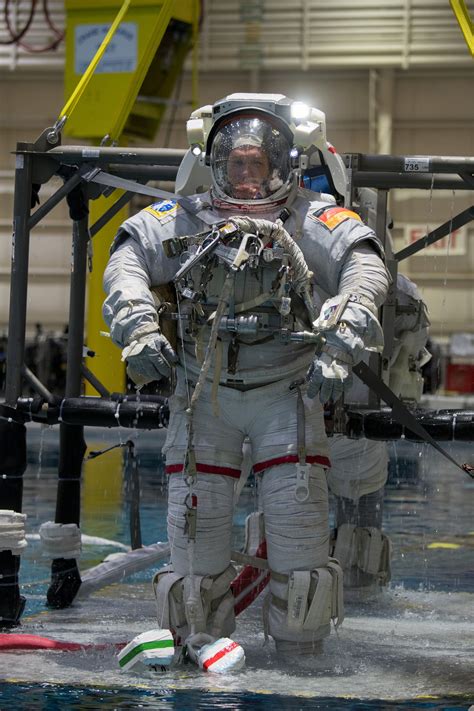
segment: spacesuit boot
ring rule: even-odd
[[[178,474],[172,474],[169,483],[168,533],[171,544],[171,565],[163,568],[154,575],[153,584],[157,607],[157,620],[160,628],[168,628],[172,631],[178,651],[176,661],[185,655],[199,666],[203,671],[226,672],[241,668],[245,662],[245,654],[241,646],[229,637],[235,630],[234,596],[230,587],[238,571],[229,563],[230,557],[232,506],[234,484],[233,479],[211,475],[201,474],[193,486],[193,496],[189,496],[189,488],[183,477]],[[194,510],[191,502],[193,498],[198,502],[198,515],[193,525],[189,516]]]

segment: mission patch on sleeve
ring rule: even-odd
[[[330,208],[321,208],[310,214],[309,217],[315,221],[322,224],[330,231],[334,230],[341,223],[348,219],[355,219],[361,222],[360,216],[356,213],[343,207],[332,207]]]
[[[160,221],[167,222],[170,218],[175,217],[177,210],[179,206],[176,200],[162,200],[151,205],[145,208],[146,211],[150,213]]]

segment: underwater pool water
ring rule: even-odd
[[[401,701],[391,701],[326,698],[297,698],[280,694],[228,693],[205,692],[193,690],[170,691],[165,688],[160,691],[153,691],[114,689],[91,689],[80,687],[56,687],[52,685],[0,684],[0,700],[11,698],[20,699],[20,705],[14,705],[20,711],[39,709],[43,711],[84,711],[100,709],[104,711],[136,708],[165,710],[196,711],[207,709],[238,711],[245,710],[270,711],[390,711],[394,709],[410,711],[445,711],[469,709],[469,702],[465,699],[441,699]]]
[[[474,690],[474,681],[465,672],[468,660],[474,658],[470,604],[474,590],[472,503],[474,484],[453,467],[447,466],[439,455],[423,445],[401,442],[389,444],[391,463],[384,510],[384,526],[394,545],[391,588],[380,603],[348,607],[342,632],[331,636],[325,660],[310,672],[279,668],[262,640],[259,610],[244,614],[241,626],[249,641],[248,667],[245,672],[227,679],[211,680],[200,672],[170,675],[152,681],[119,677],[113,661],[100,656],[78,667],[67,653],[54,653],[54,669],[60,684],[43,684],[53,667],[46,653],[0,654],[0,708],[85,709],[139,708],[188,709],[210,708],[335,709],[430,709],[469,708],[468,694]],[[82,492],[82,533],[129,544],[130,483],[123,467],[123,450],[116,449],[85,463]],[[160,451],[164,433],[124,432],[85,429],[89,450],[99,450],[133,436],[139,464],[141,533],[144,545],[166,540],[166,483]],[[58,429],[34,427],[28,432],[28,467],[24,480],[24,511],[28,514],[27,532],[34,535],[43,521],[54,519],[58,452]],[[56,629],[51,612],[45,612],[45,594],[49,580],[49,562],[41,557],[39,542],[31,540],[21,566],[22,593],[28,598],[21,630],[52,636],[74,630],[75,615],[85,614],[79,633],[87,633],[87,602],[56,614],[61,623]],[[100,621],[100,605],[117,606],[117,617],[126,630],[127,615],[150,590],[151,571],[144,571],[127,580],[121,588],[112,586],[110,593],[99,593],[89,619]],[[240,497],[234,520],[234,548],[242,546],[245,516],[257,507],[257,489],[252,478]],[[81,571],[99,563],[107,554],[119,549],[103,545],[84,545]],[[469,458],[469,446],[451,445],[451,452],[464,461]],[[154,613],[146,602],[144,616]],[[410,641],[411,632],[417,638],[414,648]],[[434,691],[435,699],[420,699]],[[32,675],[30,684],[25,673],[29,667]],[[6,669],[6,656],[13,661]],[[148,622],[141,630],[154,626]]]

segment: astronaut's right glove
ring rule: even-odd
[[[170,377],[173,365],[177,363],[178,358],[170,343],[157,327],[151,332],[135,332],[132,336],[130,342],[122,351],[122,361],[127,361],[127,372],[130,378],[139,386],[157,380]]]

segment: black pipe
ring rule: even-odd
[[[54,424],[60,421],[76,426],[117,427],[143,429],[153,429],[166,428],[169,420],[169,410],[167,398],[157,395],[129,396],[113,393],[110,399],[86,396],[78,398],[58,398],[54,406],[46,404],[39,398],[19,398],[16,411],[23,413],[24,419],[50,424]],[[348,409],[344,415],[344,435],[354,439],[364,438],[385,441],[396,440],[404,438],[411,441],[423,441],[391,416],[391,410],[371,411],[359,411]],[[474,411],[446,409],[436,410],[420,410],[413,410],[413,414],[433,438],[439,441],[474,441]],[[0,416],[3,409],[0,404]]]
[[[349,438],[358,439],[364,437],[371,440],[389,441],[403,439],[420,442],[424,440],[392,418],[391,410],[371,412],[354,411],[348,410],[346,414],[345,433]],[[436,441],[474,441],[474,411],[462,410],[439,410],[433,411],[417,410],[412,413],[418,421]]]
[[[51,425],[60,422],[64,425],[77,427],[82,426],[135,428],[140,429],[159,429],[167,426],[169,418],[169,411],[166,398],[158,396],[144,396],[139,400],[133,399],[115,400],[98,397],[84,396],[83,397],[58,399],[54,406],[45,403],[39,398],[19,398],[17,407],[26,419]]]

